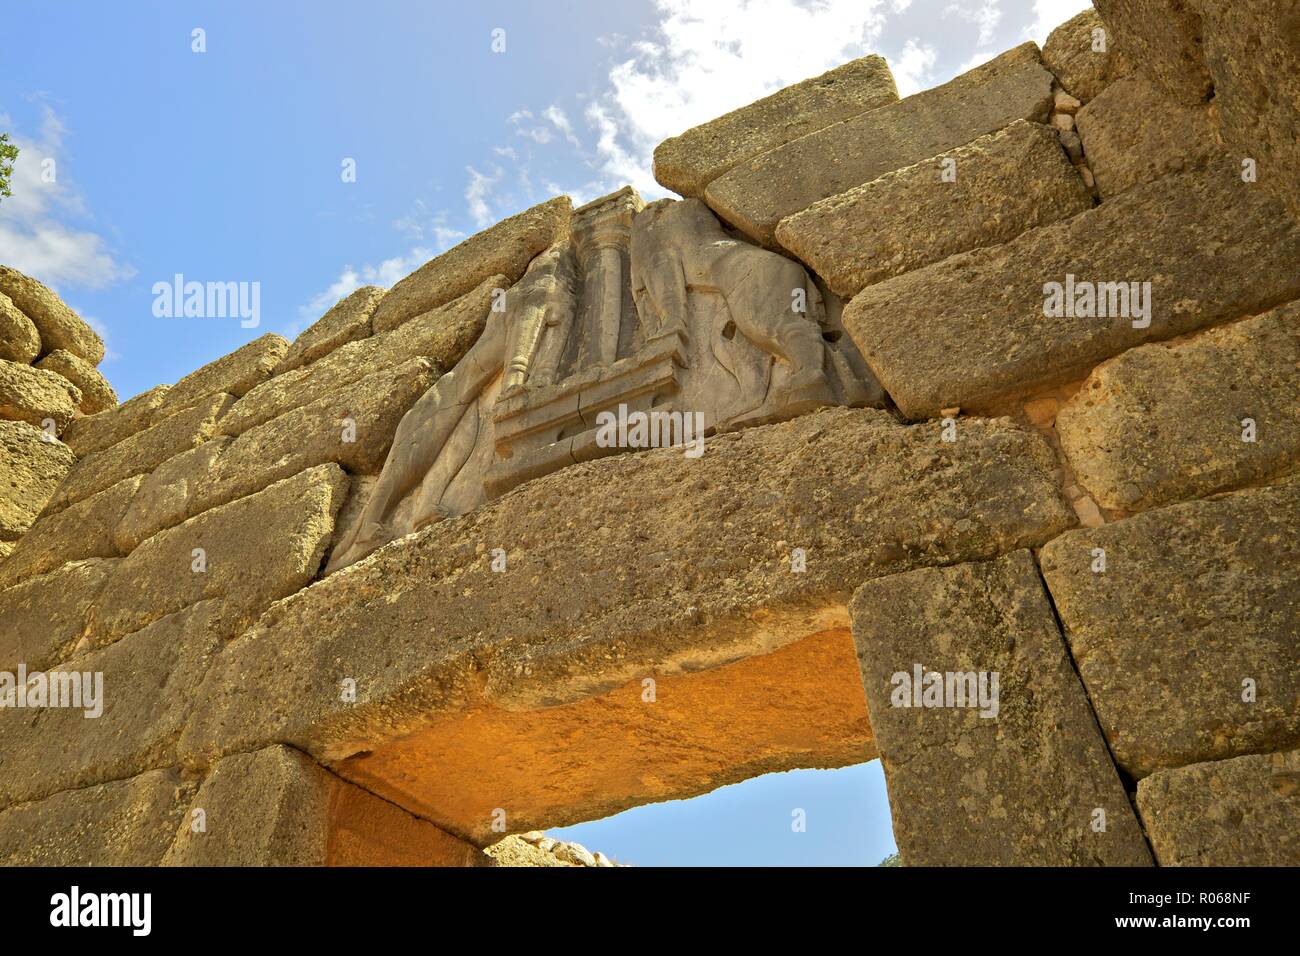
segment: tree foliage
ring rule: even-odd
[[[10,142],[8,133],[0,133],[0,197],[8,197],[12,195],[9,184],[14,164],[19,152],[18,147]]]

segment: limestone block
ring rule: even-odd
[[[174,866],[487,866],[490,861],[481,851],[397,807],[338,778],[298,751],[277,745],[252,753],[231,755],[215,764],[194,798],[194,807],[204,810],[206,830],[199,833],[183,822],[163,865]]]
[[[0,420],[0,539],[16,539],[28,530],[73,465],[76,458],[68,447],[42,430],[26,423]]]
[[[0,291],[0,359],[25,364],[29,364],[35,361],[41,352],[41,341],[37,329],[31,321],[12,301],[8,296]]]
[[[0,541],[0,561],[2,561],[10,555],[14,548],[14,543],[10,541]]]
[[[217,436],[168,460],[146,476],[114,532],[114,540],[120,552],[126,554],[157,532],[175,526],[198,513],[189,509],[200,485],[210,480],[212,471],[220,454],[234,440],[226,436]]]
[[[1199,497],[1294,470],[1300,461],[1300,304],[1292,303],[1257,317],[1208,331],[1187,342],[1174,345],[1150,344],[1127,352],[1097,367],[1084,385],[1060,411],[1055,422],[1062,446],[1080,483],[1106,508],[1135,511],[1174,501]]]
[[[97,365],[103,360],[105,352],[104,343],[97,333],[44,284],[7,266],[0,265],[0,292],[7,296],[35,325],[40,335],[42,350],[45,354],[58,348],[69,351],[93,365]]]
[[[1249,755],[1157,772],[1139,782],[1136,803],[1158,862],[1163,866],[1300,866],[1300,749],[1285,752]]]
[[[662,142],[654,151],[654,174],[658,183],[686,198],[703,198],[705,188],[718,177],[747,160],[793,140],[859,114],[898,101],[897,89],[885,59],[873,54],[852,61],[816,77],[807,79]]]
[[[845,309],[844,324],[888,393],[907,417],[932,416],[952,406],[976,412],[1024,392],[1076,381],[1101,360],[1144,342],[1172,337],[1226,319],[1249,315],[1300,295],[1300,228],[1266,192],[1244,183],[1230,162],[1171,176],[1133,189],[1069,220],[1032,230],[1001,246],[974,250],[865,288]],[[1063,295],[1068,283],[1075,316],[1050,317],[1049,282]]]
[[[75,418],[60,437],[80,458],[109,447],[129,437],[149,425],[156,410],[171,386],[160,385],[148,391],[140,394],[115,407],[93,415]]]
[[[372,333],[371,316],[386,291],[376,286],[364,286],[343,297],[318,320],[296,338],[273,373],[278,375],[311,363],[350,342],[369,337]]]
[[[1062,87],[1084,104],[1099,94],[1109,83],[1132,72],[1132,65],[1114,43],[1109,31],[1096,10],[1089,8],[1054,29],[1047,39],[1042,49],[1043,62],[1055,76]]]
[[[1300,609],[1295,584],[1298,568],[1295,529],[1300,521],[1300,481],[1292,477],[1281,484],[1158,509],[1098,528],[1072,531],[1048,543],[1041,552],[1042,568],[1082,678],[1116,761],[1135,778],[1160,769],[1292,746],[1300,740]],[[1094,571],[1103,557],[1105,571]]]
[[[29,578],[0,592],[0,670],[15,673],[19,663],[25,664],[29,673],[42,670],[62,661],[72,652],[83,633],[87,613],[118,560],[93,558],[67,564],[47,574]]]
[[[895,839],[907,865],[1150,865],[1150,855],[1071,663],[1030,552],[1018,551],[989,562],[921,569],[868,581],[856,591],[851,606],[854,634],[871,721],[887,777]],[[1093,829],[1098,810],[1105,812],[1105,832]]]
[[[57,374],[68,380],[81,391],[82,399],[78,407],[83,414],[91,415],[117,405],[118,399],[115,391],[97,368],[74,354],[59,348],[47,354],[37,363],[37,367]]]
[[[1211,92],[1212,82],[1204,62],[1200,0],[1096,0],[1094,5],[1126,57],[1167,95],[1183,103],[1205,102]]]
[[[88,629],[94,641],[103,644],[203,600],[220,598],[236,624],[249,624],[266,605],[307,585],[319,570],[324,547],[330,539],[334,517],[347,491],[347,476],[335,465],[325,465],[277,483],[256,494],[212,510],[152,536],[135,549],[115,569],[88,620]]]
[[[1093,206],[1091,195],[1061,149],[1058,135],[1050,127],[1018,120],[1004,130],[981,137],[950,152],[895,171],[845,193],[817,202],[807,209],[781,221],[776,230],[777,240],[817,272],[839,296],[852,296],[868,285],[974,248],[1004,243],[1030,228],[1065,219]]]
[[[222,393],[238,398],[269,378],[289,348],[289,343],[279,335],[269,333],[250,342],[233,352],[204,366],[181,379],[164,394],[152,419],[154,423]]]
[[[0,419],[25,422],[43,429],[47,422],[53,422],[56,432],[61,433],[72,418],[82,398],[81,392],[70,382],[55,373],[23,364],[0,360]]]
[[[704,198],[719,216],[753,239],[767,246],[775,245],[775,229],[780,220],[825,199],[874,180],[885,173],[920,162],[1003,128],[1018,119],[1046,122],[1052,105],[1052,77],[1042,65],[1037,45],[1028,42],[947,83],[811,133],[739,165],[709,185]]]
[[[380,302],[372,316],[372,326],[375,333],[388,331],[408,320],[466,294],[491,276],[505,274],[511,284],[520,278],[533,257],[567,235],[573,205],[568,196],[559,196],[509,218],[469,238],[433,259],[392,287]]]
[[[1079,112],[1076,118],[1085,153],[1102,200],[1109,199],[1136,185],[1152,181],[1169,174],[1206,165],[1226,155],[1217,142],[1209,116],[1209,107],[1203,104],[1185,105],[1167,99],[1142,75],[1134,75],[1115,81]]]
[[[65,791],[37,802],[22,804],[0,811],[0,866],[156,866],[162,861],[189,806],[195,788],[174,769],[152,771],[133,778],[78,790]]]

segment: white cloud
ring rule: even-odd
[[[465,168],[471,177],[464,193],[469,213],[480,230],[493,224],[496,220],[489,201],[492,196],[492,190],[502,178],[503,172],[499,167],[492,176],[485,175],[470,165]]]
[[[1025,28],[1025,36],[1042,44],[1053,29],[1093,5],[1089,0],[1034,0],[1033,7],[1034,21]]]
[[[576,135],[573,126],[566,113],[557,105],[553,104],[544,111],[543,116],[557,128],[571,145],[581,148],[581,144]]]
[[[991,44],[995,38],[996,29],[1002,18],[1001,0],[960,0],[946,8],[945,15],[954,14],[960,18],[978,26],[977,44],[982,47]]]
[[[906,97],[927,88],[933,84],[933,69],[937,59],[937,53],[934,47],[912,38],[906,42],[901,55],[891,61],[891,67],[900,97]]]
[[[433,257],[434,250],[424,247],[418,247],[411,250],[408,254],[387,259],[377,264],[367,264],[357,267],[350,265],[345,266],[338,277],[324,290],[299,309],[299,320],[285,327],[281,333],[292,338],[319,318],[343,297],[366,285],[390,287]]]

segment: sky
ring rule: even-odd
[[[1089,4],[1076,0],[482,0],[473,3],[424,0],[114,0],[4,0],[0,127],[21,148],[9,198],[0,200],[0,261],[46,282],[103,335],[109,351],[100,368],[123,399],[182,376],[269,331],[293,338],[353,288],[392,284],[438,253],[496,221],[562,192],[580,203],[631,183],[648,199],[668,195],[651,178],[652,148],[671,135],[869,52],[886,56],[902,96],[937,85],[1028,39],[1036,40]],[[668,862],[652,831],[681,833],[681,848],[707,847],[711,863],[754,860],[737,826],[765,827],[790,812],[794,786],[825,802],[817,817],[840,821],[824,840],[810,824],[806,840],[772,839],[768,862],[876,862],[893,849],[878,764],[841,771],[764,777],[688,802],[635,810],[593,825],[591,847],[646,862]],[[154,286],[178,276],[187,281],[259,284],[258,326],[236,318],[156,317]]]

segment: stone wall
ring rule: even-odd
[[[647,205],[626,189],[580,209],[558,197],[469,238],[386,291],[368,286],[344,298],[292,344],[272,334],[119,406],[94,370],[103,344],[39,282],[1,270],[0,673],[44,672],[0,709],[0,859],[3,863],[605,865],[610,861],[534,832],[780,770],[883,760],[903,864],[1299,864],[1300,580],[1300,225],[1294,217],[1295,69],[1261,85],[1260,75],[1295,62],[1286,30],[1261,30],[1278,4],[1110,2],[937,88],[899,100],[884,60],[870,56],[678,136],[656,150],[657,175],[687,200]],[[700,457],[673,447],[615,453],[590,441],[597,412],[624,400],[642,410],[703,408],[710,428]],[[51,688],[103,676],[102,714],[48,706]],[[678,290],[662,283],[664,262],[695,270]],[[724,402],[718,361],[741,386]],[[811,310],[791,323],[789,292]]]

